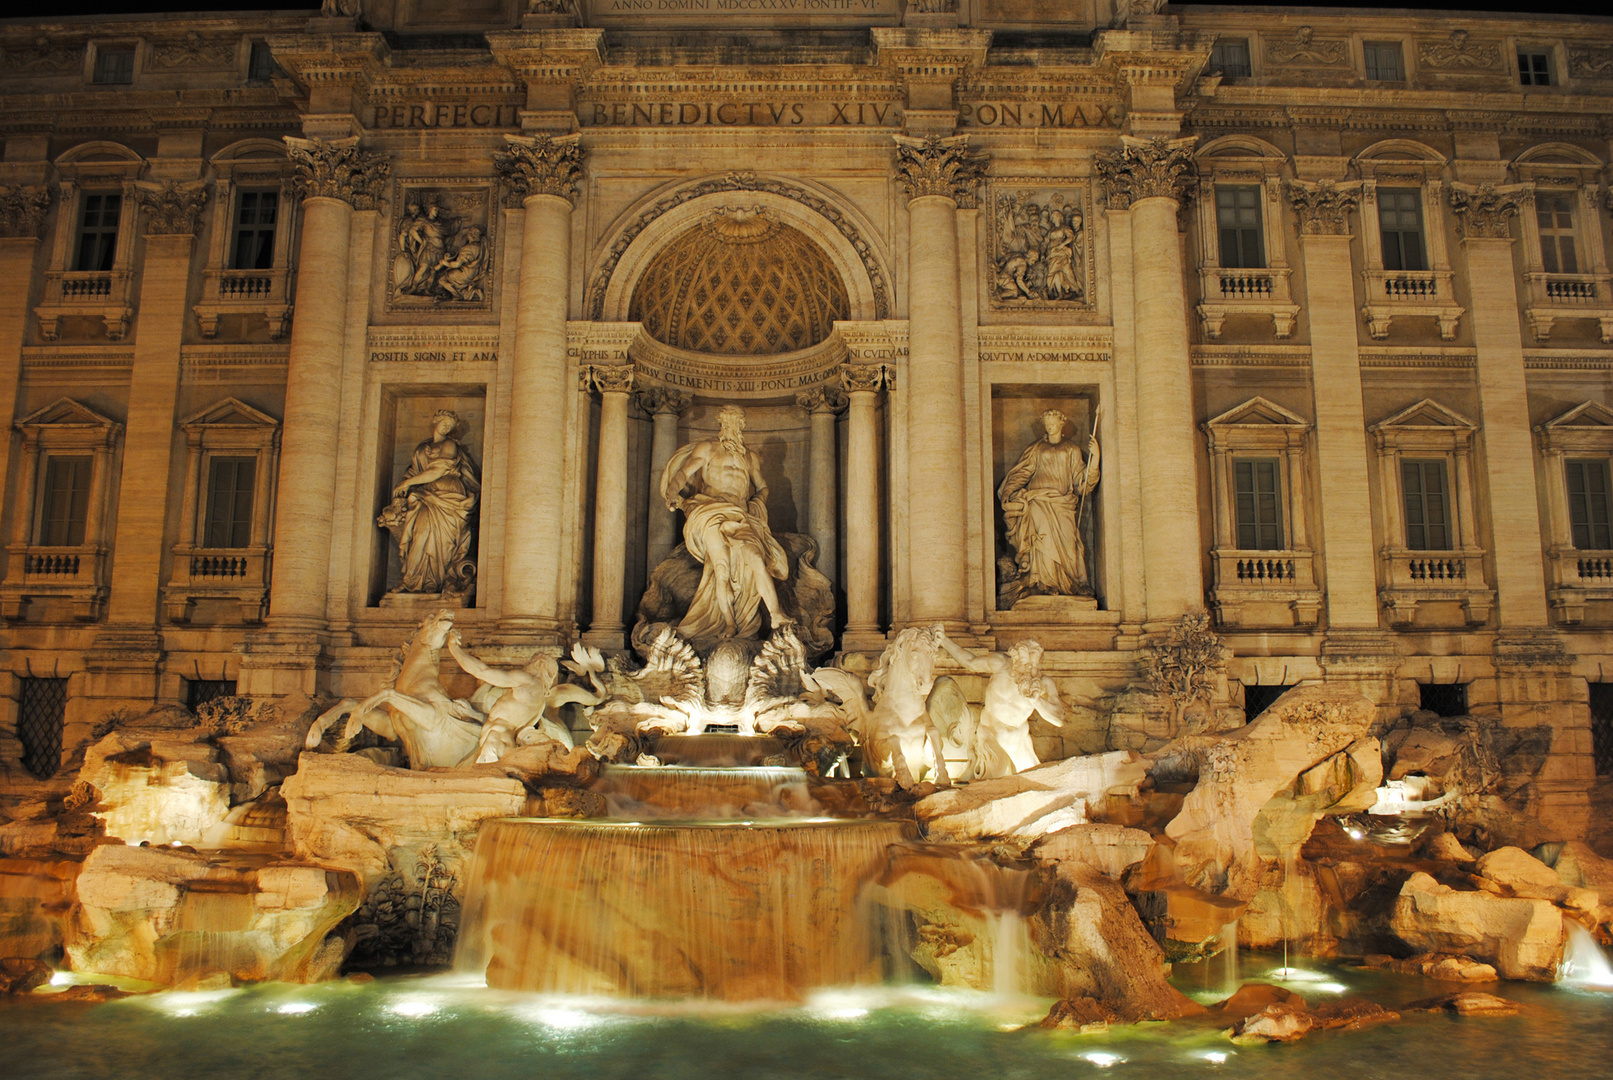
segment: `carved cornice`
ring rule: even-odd
[[[1349,212],[1359,201],[1359,192],[1353,187],[1340,187],[1328,178],[1314,184],[1295,182],[1287,185],[1288,198],[1299,218],[1302,233],[1317,235],[1349,235]]]
[[[542,134],[533,137],[506,135],[507,149],[494,154],[495,169],[509,187],[508,205],[518,208],[526,198],[535,195],[553,195],[574,203],[581,184],[583,152],[578,135],[554,137]]]
[[[642,411],[652,416],[661,415],[679,415],[691,405],[693,400],[691,395],[663,386],[655,385],[639,390],[635,395],[635,402]]]
[[[30,186],[0,187],[0,238],[39,238],[42,234],[51,195],[47,186]]]
[[[584,369],[584,377],[590,386],[602,394],[613,393],[629,393],[633,388],[635,376],[634,368],[629,365],[592,365]]]
[[[1494,185],[1484,184],[1473,188],[1453,185],[1449,195],[1449,202],[1457,216],[1459,230],[1464,239],[1479,238],[1510,239],[1508,219],[1520,210],[1516,189],[1497,189]]]
[[[1112,208],[1125,209],[1143,199],[1161,197],[1180,201],[1194,186],[1192,149],[1197,137],[1141,139],[1127,136],[1122,138],[1122,149],[1117,153],[1099,155],[1096,159],[1098,174]]]
[[[208,199],[208,189],[200,183],[185,184],[169,181],[163,184],[143,183],[136,187],[136,197],[140,205],[147,212],[146,233],[154,235],[194,235],[199,223],[201,212]]]
[[[811,414],[835,414],[844,410],[849,402],[840,388],[829,382],[822,385],[798,392],[795,397],[796,405]]]
[[[361,210],[374,209],[390,174],[390,165],[382,154],[359,149],[357,137],[335,140],[286,136],[285,140],[294,171],[293,181],[298,195],[305,199],[319,197],[340,199]]]
[[[952,199],[960,206],[974,206],[974,189],[985,168],[985,157],[969,153],[967,135],[943,137],[933,135],[922,138],[894,136],[897,148],[896,178],[910,200],[928,196],[939,196]]]
[[[863,392],[877,392],[881,389],[890,385],[890,371],[885,365],[875,364],[845,364],[838,369],[843,389],[848,394]]]

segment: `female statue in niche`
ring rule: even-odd
[[[478,468],[468,449],[452,437],[460,419],[453,411],[439,410],[434,416],[432,437],[418,444],[401,482],[393,489],[393,499],[378,519],[378,524],[392,533],[398,544],[403,570],[398,592],[462,596],[471,588],[476,568],[469,556],[471,533],[470,518],[476,508],[480,490]]]
[[[1086,458],[1074,443],[1063,440],[1067,417],[1056,408],[1041,414],[1045,435],[1027,447],[998,489],[1014,563],[1012,579],[999,581],[999,600],[1009,606],[1020,597],[1040,595],[1092,596],[1080,521],[1083,502],[1100,480],[1099,449],[1095,434],[1089,438]]]

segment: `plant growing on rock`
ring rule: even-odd
[[[1209,615],[1202,614],[1186,614],[1164,637],[1146,648],[1142,660],[1144,676],[1151,690],[1169,702],[1172,712],[1172,732],[1180,732],[1185,711],[1193,704],[1208,705],[1230,652],[1210,627]]]

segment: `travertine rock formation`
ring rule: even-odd
[[[1562,914],[1550,901],[1496,896],[1484,891],[1461,892],[1439,883],[1427,873],[1417,872],[1407,879],[1396,902],[1391,923],[1393,932],[1416,951],[1458,953],[1493,964],[1503,978],[1554,981],[1564,934]]]

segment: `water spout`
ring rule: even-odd
[[[1560,973],[1563,981],[1572,984],[1597,988],[1613,988],[1613,965],[1593,936],[1579,923],[1571,919],[1565,919],[1564,924],[1567,930],[1568,941]]]

